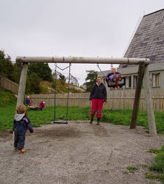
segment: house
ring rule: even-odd
[[[124,56],[126,58],[149,58],[150,60],[149,71],[151,84],[152,88],[157,88],[164,89],[164,9],[162,9],[149,14],[148,14],[144,16],[143,17],[139,25]],[[138,66],[134,65],[121,64],[118,69],[117,71],[121,73],[125,76],[125,80],[126,86],[125,84],[124,88],[135,88],[136,86],[138,71]],[[106,76],[109,71],[103,71]],[[101,73],[98,74],[102,75]]]
[[[70,84],[71,83],[74,85],[79,86],[79,84],[77,78],[70,74]],[[69,75],[67,78],[66,76],[66,78],[67,83],[69,79]]]

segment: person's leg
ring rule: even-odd
[[[99,125],[100,121],[101,116],[102,118],[102,113],[103,103],[104,103],[103,99],[98,99],[98,104],[97,117],[96,115],[97,119],[97,125]]]
[[[42,112],[43,105],[40,105],[39,110],[41,110]]]
[[[92,104],[91,111],[91,115],[90,113],[91,119],[90,124],[92,124],[94,116],[97,110],[98,99],[92,99]]]
[[[18,138],[19,140],[18,132],[16,131],[14,131],[14,147],[17,148],[18,144]]]
[[[118,80],[121,81],[122,79],[121,74],[118,74]]]
[[[19,133],[19,135],[18,148],[19,150],[23,150],[25,143],[25,131],[23,131]]]
[[[113,76],[113,81],[116,82],[117,76],[115,73]]]

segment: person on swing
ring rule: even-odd
[[[97,116],[96,114],[97,120],[97,125],[101,124],[100,123],[100,119],[102,115],[102,112],[103,104],[106,103],[107,99],[107,95],[106,88],[102,82],[102,77],[100,76],[97,77],[97,82],[94,84],[90,93],[90,97],[89,98],[91,106],[91,115],[90,113],[91,117],[90,124],[92,124],[95,113],[97,112]]]
[[[106,75],[106,83],[110,78],[111,81],[116,82],[116,80],[122,81],[120,80],[122,80],[122,76],[119,72],[118,73],[116,68],[112,68],[111,73],[108,73],[107,77]]]

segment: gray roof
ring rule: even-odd
[[[131,58],[150,58],[151,63],[157,63],[164,62],[164,9],[162,9],[155,12],[148,14],[144,16],[143,17],[135,34],[124,56],[124,57]],[[126,65],[121,65],[120,68],[128,66]]]

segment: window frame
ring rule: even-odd
[[[132,88],[132,76],[130,75],[126,76],[125,77],[125,88],[128,89]],[[128,82],[129,80],[128,88],[127,85],[127,78],[129,78],[129,79]]]
[[[159,88],[160,86],[160,72],[153,72],[152,75],[152,88]]]

